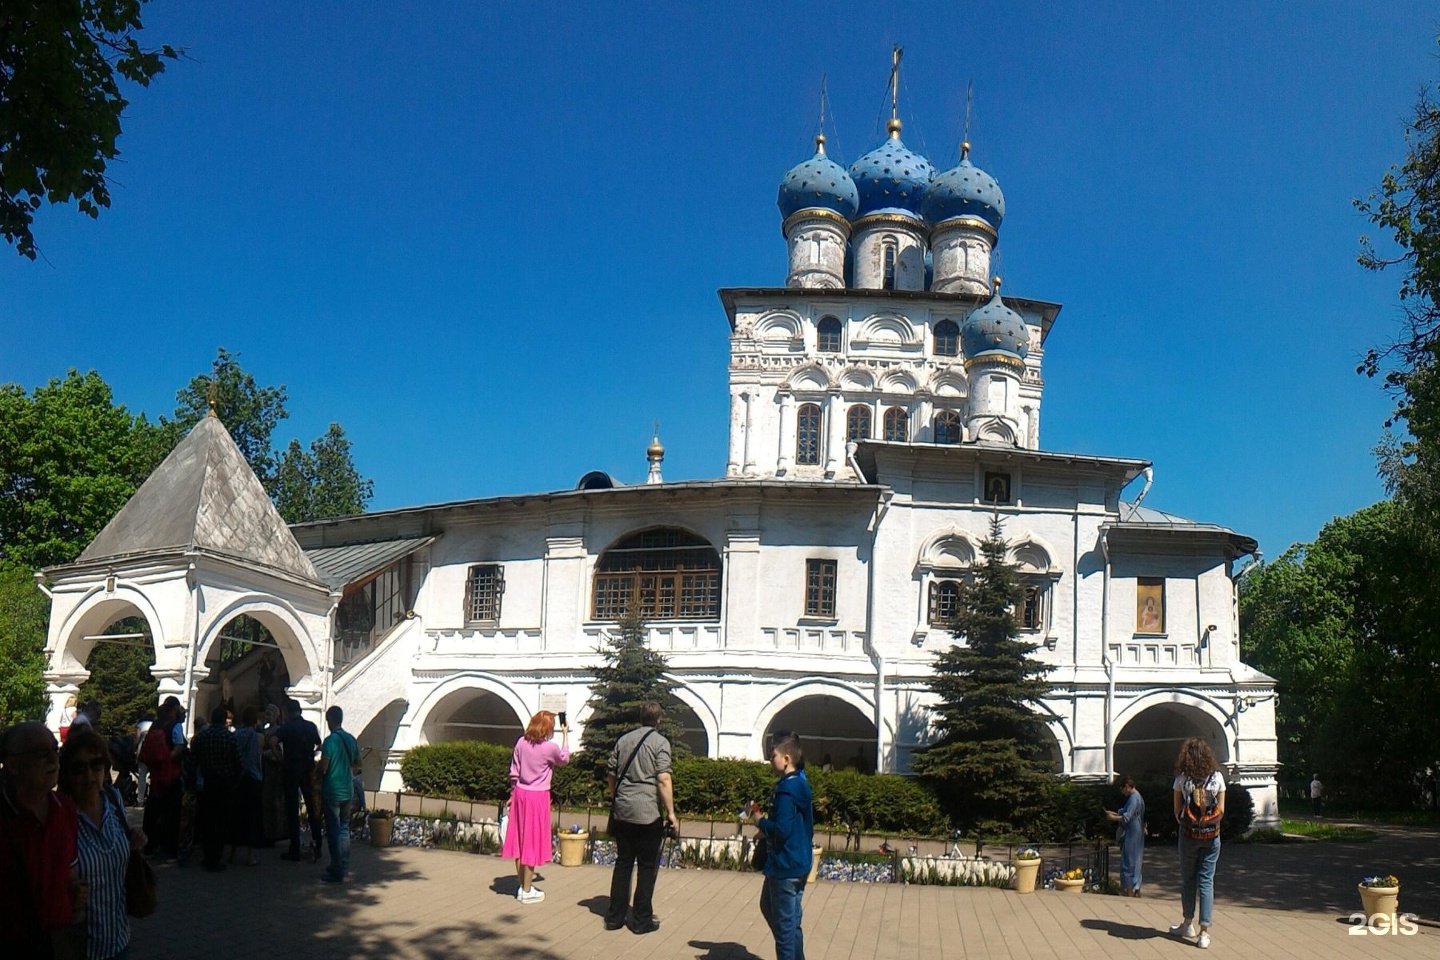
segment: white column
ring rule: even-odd
[[[753,413],[754,397],[753,393],[747,391],[740,393],[744,406],[743,457],[743,474],[752,476],[756,470],[753,441]]]
[[[827,478],[834,478],[844,461],[846,411],[843,399],[839,392],[830,393],[827,402],[828,412],[825,469]]]
[[[744,401],[741,394],[731,393],[728,454],[726,469],[726,477],[733,477],[739,473],[746,430]]]
[[[780,477],[787,472],[790,466],[795,448],[796,436],[795,403],[793,396],[787,394],[781,398],[780,411],[779,440],[775,474]]]

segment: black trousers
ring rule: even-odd
[[[664,835],[664,819],[658,819],[650,824],[635,824],[617,820],[614,825],[617,856],[612,875],[609,910],[606,919],[615,925],[624,922],[627,911],[631,906],[631,872],[637,873],[633,899],[633,922],[637,925],[648,924],[653,918],[653,894],[658,872],[660,852]]]
[[[197,832],[202,846],[204,866],[215,867],[221,864],[223,849],[231,831],[230,820],[234,781],[227,778],[210,778],[196,797]]]
[[[152,783],[147,797],[142,828],[147,836],[147,850],[160,852],[172,858],[177,855],[183,788],[181,781],[178,777],[161,790]]]
[[[310,829],[315,851],[321,850],[322,840],[322,815],[316,803],[312,784],[313,764],[305,767],[286,765],[283,774],[283,785],[289,844],[288,853],[299,855],[300,849],[300,834],[299,811],[300,798],[303,796],[310,823]]]

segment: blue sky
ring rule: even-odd
[[[67,208],[39,217],[40,262],[0,253],[0,379],[32,387],[73,367],[99,370],[130,410],[169,414],[176,390],[226,346],[261,382],[288,386],[291,416],[278,439],[317,437],[333,419],[348,430],[361,471],[375,479],[375,508],[570,487],[591,468],[640,482],[652,419],[660,418],[667,480],[721,476],[725,462],[727,325],[716,288],[783,285],[786,259],[773,198],[784,171],[811,153],[821,74],[828,74],[831,154],[847,164],[883,140],[890,45],[905,46],[900,110],[906,143],[945,169],[957,160],[967,82],[974,81],[973,160],[997,178],[1008,200],[998,262],[1007,293],[1065,304],[1047,345],[1041,439],[1046,450],[1151,458],[1157,470],[1148,505],[1249,532],[1270,556],[1382,494],[1371,453],[1390,405],[1378,385],[1353,373],[1362,352],[1396,334],[1395,276],[1369,276],[1353,262],[1364,221],[1351,207],[1404,152],[1401,126],[1420,82],[1440,75],[1433,3],[846,3],[574,4],[155,2],[146,7],[147,40],[184,46],[190,56],[131,100],[111,208],[96,223]]]

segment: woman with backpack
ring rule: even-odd
[[[1194,939],[1198,948],[1207,949],[1210,945],[1210,928],[1212,919],[1214,877],[1220,849],[1220,826],[1225,810],[1225,781],[1211,750],[1202,738],[1190,738],[1183,743],[1176,764],[1176,774],[1173,784],[1173,811],[1179,825],[1179,854],[1182,889],[1183,922],[1169,928],[1170,935],[1185,939]],[[1198,895],[1199,927],[1198,934],[1194,925]]]

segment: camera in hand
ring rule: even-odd
[[[567,711],[560,711],[557,715],[558,723],[562,728],[568,726],[567,721]]]

